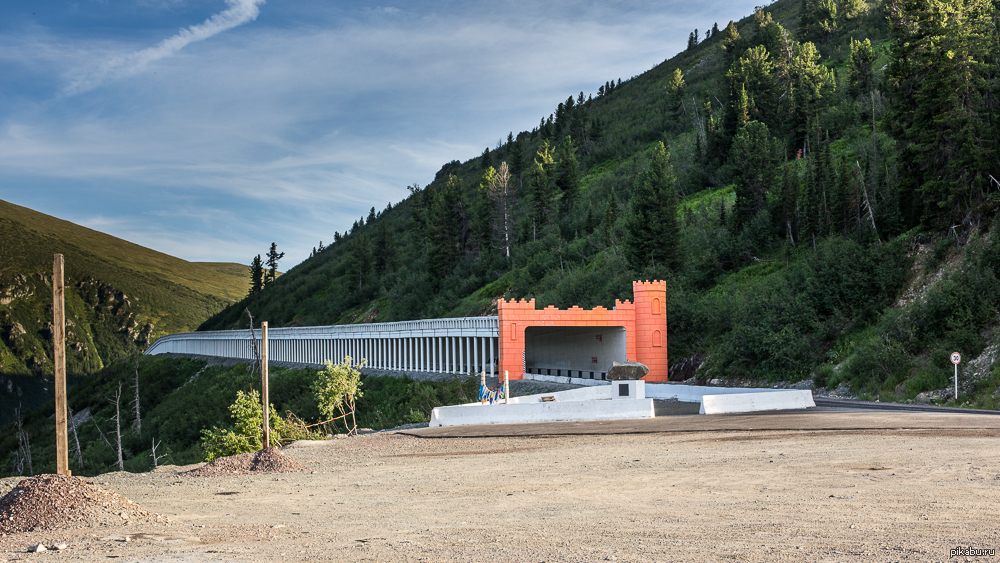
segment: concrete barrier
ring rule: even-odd
[[[646,397],[657,399],[675,399],[681,402],[701,402],[704,395],[712,395],[741,394],[752,393],[770,393],[787,391],[782,389],[756,388],[736,388],[701,386],[664,383],[647,383],[645,387]]]
[[[563,421],[616,420],[654,418],[653,399],[641,399],[613,400],[582,400],[483,405],[466,405],[439,407],[433,409],[430,423],[430,427],[460,425],[552,422]]]
[[[707,395],[702,395],[700,414],[706,414],[739,413],[791,409],[801,409],[815,407],[811,391],[807,390],[767,390],[767,392],[750,392]]]

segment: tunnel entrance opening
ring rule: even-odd
[[[526,373],[603,380],[615,361],[625,361],[627,357],[626,329],[622,326],[530,326],[525,328],[524,336],[525,352],[524,364]]]

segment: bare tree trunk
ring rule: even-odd
[[[94,416],[93,420],[96,427],[103,442],[109,447],[111,447],[110,441],[108,440],[97,422],[97,418]]]
[[[18,441],[18,451],[14,456],[15,460],[14,465],[14,469],[20,474],[22,474],[26,464],[29,476],[34,476],[33,472],[30,442],[28,434],[23,429],[23,418],[20,405],[15,411]]]
[[[116,414],[114,418],[116,426],[116,435],[117,449],[118,465],[119,471],[124,471],[122,448],[120,416],[120,401],[122,389],[122,384],[119,382],[119,387],[117,392],[115,401],[116,407]]]
[[[70,425],[72,429],[73,433],[75,449],[76,454],[78,462],[78,466],[81,470],[83,467],[83,463],[82,452],[78,438],[77,427],[72,410],[68,408]]]
[[[139,381],[139,377],[138,354],[134,358],[135,367],[134,390],[134,395],[133,404],[135,420],[134,421],[134,427],[138,435],[141,436],[141,421],[140,404]]]
[[[255,362],[252,362],[249,367],[251,378],[255,374],[257,365],[261,364],[261,358],[257,340],[253,325],[253,317],[248,308],[244,308],[249,319],[249,328],[251,339],[252,348],[255,358]]]
[[[157,442],[153,437],[151,450],[152,448],[151,456],[153,460],[154,469],[158,467],[158,460],[166,456],[166,454],[161,455],[157,456],[156,452],[156,448],[161,444]]]

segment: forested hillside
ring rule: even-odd
[[[1000,293],[1000,242],[988,232],[1000,202],[998,135],[998,7],[988,0],[899,1],[833,0],[780,0],[737,22],[717,22],[702,39],[692,32],[688,49],[637,77],[609,80],[590,93],[573,93],[531,131],[517,132],[471,161],[446,163],[427,186],[412,185],[405,201],[372,211],[277,281],[209,319],[201,329],[246,327],[245,309],[278,327],[494,314],[498,297],[536,298],[539,306],[606,306],[630,294],[631,279],[668,279],[670,362],[700,376],[796,380],[813,376],[818,386],[847,383],[864,395],[899,400],[948,386],[950,351],[981,359],[964,385],[979,405],[995,406],[1000,374],[992,366]]]

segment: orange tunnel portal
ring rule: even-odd
[[[589,360],[597,371],[606,372],[611,363],[608,354],[620,355],[620,334],[624,328],[624,358],[614,356],[614,360],[625,359],[642,363],[649,367],[650,371],[643,379],[647,381],[668,381],[666,293],[666,281],[655,280],[650,282],[633,281],[633,302],[617,300],[613,311],[602,307],[586,310],[577,307],[561,310],[551,306],[541,310],[535,310],[535,300],[498,300],[499,331],[499,372],[508,371],[511,379],[523,379],[528,359],[525,346],[529,341],[536,342],[574,339],[573,353],[580,358],[574,358],[573,366],[566,362],[570,376],[573,371],[587,372],[584,366]],[[540,329],[536,327],[574,327],[564,331]],[[588,346],[587,341],[594,343]]]

